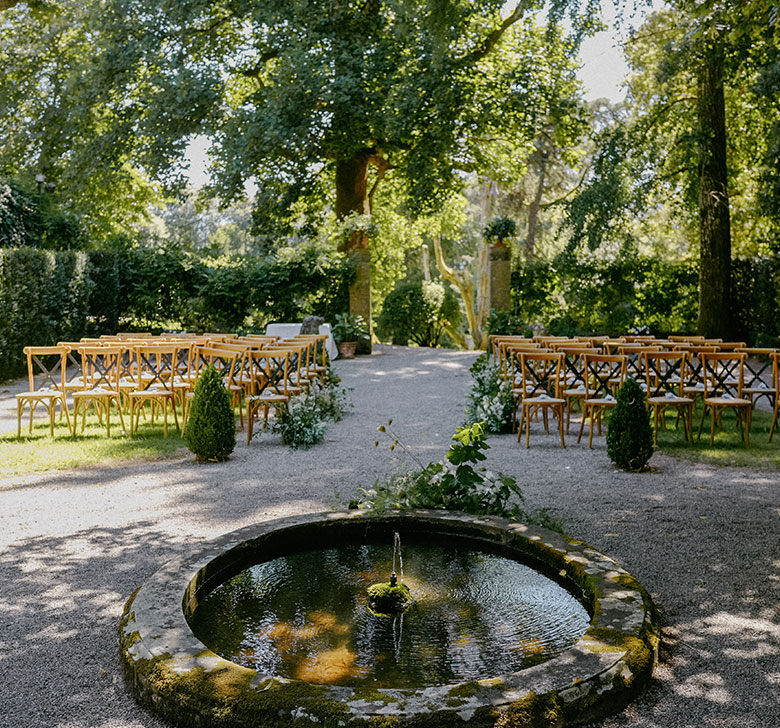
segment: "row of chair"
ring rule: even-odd
[[[774,415],[769,437],[771,442],[780,409],[780,353],[772,349],[751,349],[739,342],[670,340],[660,341],[648,337],[642,342],[590,337],[580,340],[558,338],[532,340],[521,337],[491,337],[491,350],[505,377],[511,381],[519,415],[518,440],[525,425],[528,447],[531,415],[542,411],[547,428],[547,411],[558,420],[561,443],[565,447],[563,418],[565,413],[567,434],[572,410],[577,405],[582,413],[578,443],[583,435],[585,423],[589,422],[589,448],[596,425],[601,433],[602,412],[615,406],[615,391],[628,375],[637,379],[647,394],[648,407],[652,410],[655,439],[669,409],[676,410],[684,428],[686,439],[692,439],[694,407],[700,399],[703,405],[699,437],[706,417],[710,413],[710,438],[712,443],[724,410],[734,409],[745,443],[748,447],[752,410],[757,400],[765,396],[773,408]],[[765,380],[771,371],[771,385]]]
[[[25,405],[30,407],[30,431],[35,409],[41,405],[48,411],[52,436],[57,408],[64,415],[74,435],[79,413],[84,431],[87,411],[91,405],[110,436],[112,407],[117,410],[124,431],[124,414],[130,414],[130,435],[135,434],[146,404],[150,404],[152,422],[157,411],[162,413],[165,436],[168,432],[168,412],[179,430],[177,404],[182,413],[182,428],[186,423],[195,383],[204,366],[212,365],[220,372],[243,426],[246,405],[248,442],[252,437],[254,418],[262,410],[265,426],[271,408],[282,406],[308,385],[313,377],[324,378],[328,366],[324,335],[299,336],[280,342],[276,337],[211,335],[154,337],[135,334],[119,334],[114,336],[60,343],[55,347],[25,347],[28,366],[29,391],[17,395],[17,434],[21,436],[21,419]],[[68,405],[69,396],[73,400],[72,420]]]

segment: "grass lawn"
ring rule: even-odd
[[[772,442],[767,442],[772,419],[771,414],[758,410],[753,411],[750,435],[750,449],[746,448],[741,438],[734,411],[724,412],[721,432],[716,429],[714,444],[710,445],[710,417],[708,412],[700,439],[696,439],[701,419],[701,404],[697,411],[694,415],[694,441],[692,445],[685,440],[681,424],[679,429],[675,429],[675,414],[668,413],[667,430],[659,429],[658,442],[659,450],[667,454],[681,459],[724,466],[751,467],[768,470],[780,470],[780,428],[776,428]]]
[[[28,430],[26,415],[22,421],[22,437],[17,439],[15,432],[0,435],[0,475],[14,475],[39,471],[56,470],[108,464],[135,459],[157,459],[186,453],[186,446],[169,417],[168,439],[164,437],[162,422],[158,419],[154,425],[141,421],[137,434],[132,438],[122,430],[115,410],[111,419],[111,436],[107,438],[105,427],[99,423],[95,414],[88,415],[85,433],[80,433],[80,420],[76,436],[72,437],[65,421],[57,421],[54,438],[50,437],[48,418],[41,417],[35,421],[31,435]],[[129,431],[129,419],[126,415],[126,423]]]

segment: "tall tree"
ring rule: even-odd
[[[697,243],[700,267],[698,331],[708,336],[730,337],[730,289],[732,241],[735,234],[740,251],[760,249],[767,225],[757,207],[756,161],[767,158],[767,119],[778,113],[777,90],[772,101],[756,88],[761,66],[776,55],[776,34],[768,4],[759,0],[737,4],[678,0],[672,10],[655,14],[634,35],[626,49],[633,71],[628,117],[606,129],[594,165],[594,179],[569,208],[575,244],[586,239],[592,248],[616,230],[615,219],[658,215],[661,209],[671,226],[690,230]],[[624,223],[623,238],[630,240],[637,226]],[[731,218],[736,209],[736,230]]]
[[[74,134],[74,144],[92,149],[110,167],[127,160],[153,178],[171,182],[189,138],[197,132],[213,137],[214,192],[227,202],[243,194],[245,181],[254,177],[258,186],[255,220],[260,229],[289,230],[313,203],[331,202],[340,218],[370,213],[377,187],[387,173],[401,177],[411,213],[433,209],[462,182],[459,171],[485,164],[499,151],[533,135],[536,111],[548,86],[533,71],[546,50],[521,41],[532,31],[542,0],[520,0],[505,10],[505,0],[290,0],[283,3],[245,0],[108,0],[94,3],[86,21],[92,54],[79,64],[82,86],[89,91],[85,110],[100,109],[99,123],[90,129],[90,139]],[[344,245],[359,265],[351,305],[355,313],[369,314],[369,239],[357,228]],[[554,0],[546,5],[552,23],[570,10],[576,33],[590,26],[596,1]]]
[[[101,5],[97,0],[63,0],[57,3],[19,2],[0,15],[0,175],[21,180],[34,187],[34,178],[42,174],[46,183],[56,186],[59,197],[71,212],[81,213],[93,240],[99,240],[145,220],[150,203],[159,200],[159,192],[142,169],[128,155],[131,140],[109,142],[104,134],[123,112],[123,100],[103,93],[89,73],[95,57],[96,27]]]

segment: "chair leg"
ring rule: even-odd
[[[123,416],[122,409],[120,405],[119,395],[116,395],[116,397],[112,397],[108,404],[109,409],[112,400],[117,408],[121,427],[123,433],[126,433],[126,429]]]
[[[700,426],[698,431],[697,440],[699,440],[703,431],[703,426],[704,420],[706,416],[707,411],[707,407],[705,404],[703,407],[702,416],[700,422]]]
[[[594,430],[596,413],[595,409],[592,405],[591,410],[590,425],[589,429],[589,433],[588,448],[591,449],[592,447],[593,432]],[[600,424],[600,412],[599,414],[599,426]]]
[[[24,405],[23,399],[17,402],[17,438],[21,438],[21,419],[23,411]],[[770,431],[770,442],[772,435]]]
[[[713,406],[710,408],[711,414],[711,439],[710,441],[712,446],[714,443],[714,438],[716,426],[716,422],[717,416],[716,417],[717,407]]]
[[[581,441],[581,439],[583,434],[585,422],[587,416],[588,410],[588,406],[583,404],[582,413],[582,418],[578,437],[577,441],[578,445]]]
[[[653,407],[654,413],[654,445],[657,449],[658,441],[657,443],[658,437],[660,407],[654,403]]]
[[[530,407],[526,408],[524,404],[523,410],[526,432],[526,448],[529,449],[530,437],[530,428],[531,414]]]
[[[746,420],[746,425],[745,440],[746,448],[750,448],[750,442],[749,440],[750,436],[750,432],[752,417],[752,407],[747,407]]]
[[[252,438],[253,432],[254,419],[255,411],[255,403],[250,400],[247,403],[247,447],[250,443]]]
[[[563,448],[565,448],[564,427],[563,419],[564,417],[564,405],[560,405],[557,409],[558,417],[558,427],[561,440],[561,444]]]
[[[774,409],[773,420],[770,429],[769,437],[768,441],[771,443],[773,438],[773,434],[778,420],[778,416],[780,413],[780,407],[778,407],[778,403],[776,403]]]

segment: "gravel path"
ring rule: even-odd
[[[169,558],[194,544],[259,520],[330,508],[394,469],[386,447],[375,448],[376,426],[393,417],[393,426],[424,462],[442,457],[454,428],[461,423],[473,353],[378,346],[375,356],[335,363],[355,405],[354,413],[329,429],[325,443],[309,451],[292,452],[269,434],[247,447],[240,443],[228,464],[198,465],[188,459],[0,479],[0,727],[5,728],[159,728],[163,724],[135,704],[124,687],[117,655],[117,624],[125,599]],[[570,439],[566,451],[536,428],[528,451],[509,436],[491,437],[488,466],[518,477],[530,507],[545,506],[564,521],[567,532],[593,544],[618,560],[651,592],[666,619],[664,652],[652,687],[632,707],[601,724],[606,728],[770,728],[780,726],[780,482],[778,474],[686,464],[656,454],[651,474],[631,475],[614,471],[599,437],[592,451]]]

